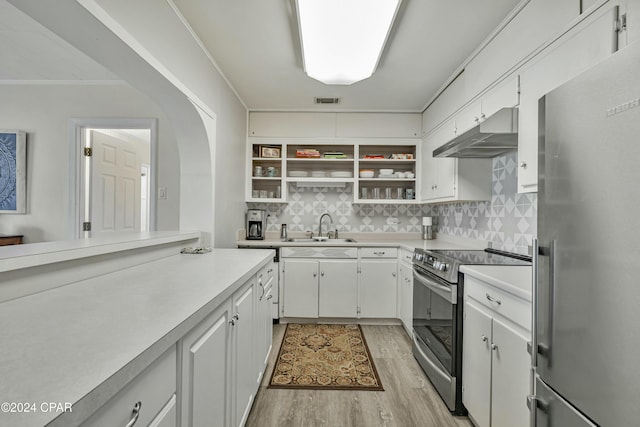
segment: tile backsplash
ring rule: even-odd
[[[317,230],[319,216],[326,212],[330,213],[338,230],[344,232],[421,232],[422,216],[433,216],[436,233],[490,241],[495,248],[526,254],[536,231],[537,193],[517,194],[517,153],[513,151],[492,160],[492,200],[484,202],[461,202],[444,204],[406,205],[369,205],[353,204],[353,187],[350,183],[344,188],[299,188],[290,183],[288,204],[247,203],[249,208],[266,209],[269,214],[267,231],[279,231],[281,223],[287,223],[289,231]],[[394,224],[393,218],[399,222]]]

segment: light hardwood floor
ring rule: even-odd
[[[317,426],[348,427],[392,426],[397,427],[473,427],[467,417],[454,417],[450,413],[412,355],[410,339],[400,326],[375,326],[363,325],[362,329],[385,391],[295,390],[271,389],[267,388],[286,325],[274,325],[273,347],[266,372],[247,422],[247,427],[313,427]]]

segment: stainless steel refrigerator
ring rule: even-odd
[[[540,100],[539,180],[538,209],[538,248],[535,252],[534,321],[532,361],[536,370],[535,395],[530,399],[534,426],[566,427],[597,425],[611,427],[640,425],[640,45],[636,43],[620,50],[606,60],[548,94]]]

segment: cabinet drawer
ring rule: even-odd
[[[409,251],[405,249],[400,249],[399,260],[407,264],[412,265],[413,251]]]
[[[134,406],[138,401],[142,403],[136,425],[147,426],[152,422],[171,400],[176,392],[176,372],[177,368],[176,355],[176,347],[172,348],[161,356],[119,392],[114,397],[82,424],[83,427],[108,427],[126,425],[131,419]],[[169,421],[164,415],[165,422]]]
[[[362,258],[397,258],[398,254],[398,248],[393,248],[386,247],[382,248],[360,248],[360,254]]]
[[[284,258],[357,258],[357,248],[351,247],[324,247],[310,246],[308,247],[285,247],[281,248],[281,257]]]
[[[272,283],[274,276],[276,273],[276,267],[275,263],[271,262],[262,268],[258,274],[258,280],[265,288],[268,284]]]
[[[465,280],[464,285],[466,294],[484,306],[512,321],[527,330],[531,330],[531,304],[527,301],[514,296],[491,285],[481,281],[469,275],[465,275]]]

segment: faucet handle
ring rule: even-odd
[[[336,227],[334,230],[334,239],[338,239],[339,238],[338,234],[338,230]]]

